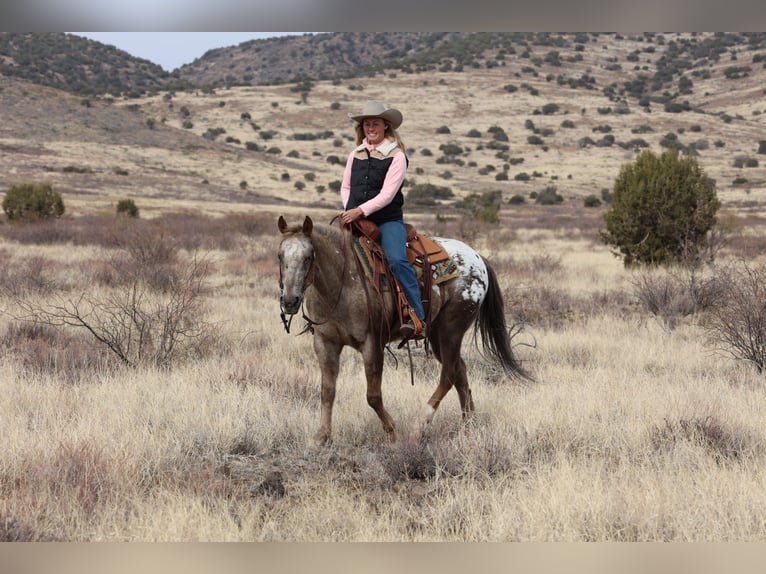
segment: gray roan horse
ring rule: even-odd
[[[280,271],[280,302],[283,313],[292,317],[305,305],[304,317],[313,333],[313,347],[321,369],[321,422],[314,439],[322,445],[331,438],[331,420],[342,347],[349,346],[362,353],[367,384],[367,401],[381,420],[384,429],[392,439],[396,438],[394,422],[384,406],[381,389],[385,345],[400,338],[398,311],[389,292],[382,298],[375,292],[368,278],[360,273],[353,247],[351,233],[334,225],[314,224],[308,215],[301,224],[289,225],[281,215],[277,224],[282,237],[278,252]],[[440,382],[426,405],[423,419],[416,424],[411,438],[418,438],[431,421],[440,403],[452,386],[456,388],[464,419],[473,412],[474,406],[461,353],[463,336],[471,325],[481,334],[483,355],[493,357],[509,376],[529,378],[513,354],[504,316],[502,296],[494,271],[478,253],[462,242],[452,239],[434,238],[445,248],[459,268],[459,276],[432,288],[430,299],[432,323],[429,335],[429,342],[434,355],[441,364]]]

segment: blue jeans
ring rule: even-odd
[[[409,302],[418,318],[424,321],[425,317],[422,303],[420,290],[414,269],[409,262],[406,253],[407,232],[402,219],[379,224],[380,236],[380,242],[387,259]]]

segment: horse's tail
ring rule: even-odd
[[[488,275],[488,288],[487,293],[480,307],[474,330],[474,341],[478,330],[481,334],[483,353],[488,354],[499,362],[507,374],[515,377],[530,380],[534,379],[522,368],[520,363],[513,353],[509,332],[506,325],[503,299],[501,290],[494,271],[488,262],[484,260]]]

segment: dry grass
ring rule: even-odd
[[[204,304],[207,318],[222,334],[204,355],[180,361],[170,369],[121,367],[81,333],[17,324],[11,312],[16,290],[45,301],[49,283],[76,293],[101,288],[87,273],[53,281],[65,267],[95,268],[119,247],[85,242],[72,248],[5,237],[5,277],[15,277],[14,290],[2,294],[0,428],[5,446],[0,451],[0,535],[4,540],[143,541],[752,541],[764,538],[766,434],[763,378],[752,368],[711,351],[694,316],[678,322],[671,331],[648,317],[630,286],[636,276],[588,236],[537,227],[472,231],[474,241],[498,268],[510,320],[526,312],[527,325],[517,339],[517,351],[538,382],[515,384],[482,360],[468,341],[464,347],[478,415],[464,425],[455,393],[447,395],[423,444],[387,443],[376,417],[366,404],[359,356],[348,350],[343,355],[334,420],[334,443],[315,449],[309,440],[318,422],[318,377],[309,336],[285,335],[278,318],[273,213],[246,222],[174,218],[154,223],[182,244],[201,245],[194,237],[201,228],[213,263]],[[387,359],[384,390],[389,409],[403,430],[416,419],[438,376],[436,361],[414,350],[415,387],[411,386],[406,353]],[[42,260],[41,273],[22,274],[20,265],[33,256]],[[445,235],[460,235],[460,226],[421,220]]]
[[[722,263],[761,262],[766,237],[757,168],[746,171],[748,186],[729,185],[742,171],[731,163],[736,155],[751,155],[763,133],[761,68],[734,89],[720,78],[723,59],[709,84],[695,81],[695,114],[642,113],[602,116],[595,111],[608,100],[600,91],[563,89],[541,77],[515,78],[517,63],[476,73],[400,74],[387,83],[386,100],[405,111],[404,141],[412,148],[412,180],[450,186],[458,196],[500,189],[504,200],[554,184],[567,199],[562,206],[503,205],[498,226],[481,225],[447,209],[408,213],[413,223],[429,234],[463,239],[491,260],[505,295],[508,324],[524,325],[514,341],[523,364],[538,380],[532,384],[513,383],[481,358],[466,338],[465,356],[478,415],[464,425],[454,391],[444,401],[423,444],[386,443],[379,422],[365,400],[360,358],[344,351],[335,410],[333,444],[319,450],[309,443],[319,419],[319,380],[309,336],[287,335],[279,320],[276,251],[278,214],[328,221],[338,209],[336,192],[315,190],[341,177],[340,166],[326,162],[328,155],[345,156],[349,146],[346,113],[359,104],[346,83],[317,82],[306,102],[297,102],[288,85],[175,94],[172,110],[162,94],[136,101],[93,102],[111,116],[137,103],[143,112],[124,133],[67,117],[19,120],[19,133],[2,132],[0,162],[9,183],[46,180],[63,194],[68,214],[60,221],[30,225],[0,224],[0,509],[0,541],[754,541],[766,538],[766,437],[764,379],[753,367],[710,349],[698,309],[692,312],[669,278],[627,271],[597,238],[604,208],[583,209],[582,198],[610,187],[621,164],[635,156],[619,147],[579,149],[575,141],[607,122],[620,142],[632,139],[635,125],[651,124],[656,132],[644,136],[655,148],[666,133],[701,125],[700,138],[726,143],[700,152],[701,164],[718,183],[730,233],[719,254]],[[120,261],[131,231],[141,237],[167,237],[184,257],[200,252],[210,264],[201,309],[216,336],[168,368],[124,367],[83,332],[17,322],[19,298],[42,305],[56,298],[108,292],[122,285]],[[384,399],[401,430],[416,420],[438,377],[436,361],[414,350],[414,388],[405,352],[386,359]],[[227,135],[264,144],[240,114],[246,110],[263,129],[274,130],[280,158],[208,141],[194,146],[192,134],[172,139],[182,105],[193,111],[194,134],[225,126]],[[465,134],[500,124],[510,137],[510,156],[525,158],[503,183],[477,172],[487,164],[502,167],[493,150]],[[448,168],[455,176],[445,181],[436,150],[443,141],[468,146],[476,167]],[[525,119],[555,131],[548,151],[526,144]],[[142,219],[129,222],[114,216],[117,200],[134,198]],[[598,45],[597,59],[585,63],[605,86],[604,60],[613,52]],[[293,134],[333,130],[333,140],[297,141]],[[511,96],[501,87],[510,81],[538,88],[540,97],[522,90]],[[166,118],[168,129],[143,132],[144,117]],[[533,112],[548,101],[562,104],[562,113],[546,117]],[[512,179],[520,171],[543,174],[527,184]],[[310,171],[316,178],[301,192],[293,186]],[[67,98],[42,89],[38,96],[52,103]],[[651,316],[647,298],[667,294]],[[5,87],[4,97],[30,88],[21,85]],[[559,129],[563,118],[574,120],[574,130]],[[433,133],[442,124],[451,128],[449,137]],[[79,101],[70,99],[64,109],[81,111]],[[729,125],[718,114],[742,115]],[[88,169],[81,174],[62,171],[72,165]],[[360,99],[382,97],[369,88]],[[68,127],[53,134],[48,124]]]

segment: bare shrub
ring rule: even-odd
[[[766,366],[766,282],[766,267],[760,265],[753,267],[743,263],[740,267],[728,267],[721,272],[720,279],[722,294],[717,305],[711,308],[705,319],[704,324],[710,343],[734,358],[752,363],[761,374]]]
[[[92,379],[93,372],[103,372],[109,368],[107,352],[93,340],[81,334],[66,334],[51,326],[32,322],[10,323],[0,338],[0,347],[5,355],[13,356],[23,369],[37,375],[55,375],[58,380],[65,383],[74,384]]]
[[[145,364],[166,367],[184,356],[202,354],[215,335],[214,331],[204,320],[202,300],[209,265],[207,261],[194,255],[186,259],[180,258],[177,248],[161,234],[151,235],[136,233],[124,246],[124,253],[113,262],[121,282],[101,293],[85,292],[68,299],[58,296],[49,304],[39,305],[19,296],[14,303],[18,311],[17,319],[58,327],[75,327],[83,329],[127,366],[134,366]]]
[[[38,256],[31,256],[18,261],[3,249],[0,253],[0,291],[13,296],[27,292],[44,294],[53,292],[56,287],[55,281],[50,278],[49,269],[51,263],[48,259]]]
[[[664,322],[665,326],[671,329],[676,328],[681,319],[713,307],[722,295],[722,284],[716,275],[706,276],[702,268],[693,266],[670,269],[646,270],[634,276],[630,281],[639,302],[648,313]]]

